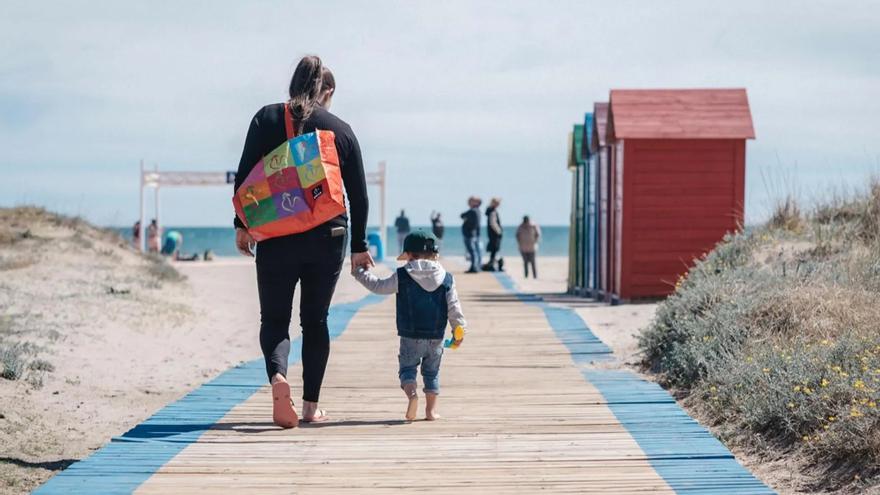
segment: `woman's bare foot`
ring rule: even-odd
[[[310,401],[303,401],[303,416],[302,421],[306,423],[318,423],[326,421],[329,419],[324,410],[318,408],[318,403]]]
[[[415,383],[408,383],[401,386],[408,399],[408,403],[405,416],[406,420],[411,421],[415,420],[417,414],[418,402],[417,387]]]
[[[289,385],[284,376],[280,374],[276,374],[271,378],[273,401],[273,422],[277,425],[283,428],[293,428],[297,426],[299,421],[291,396]]]
[[[432,421],[442,418],[436,411],[437,402],[438,396],[437,394],[425,393],[426,401],[426,421]]]

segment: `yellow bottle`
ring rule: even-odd
[[[460,345],[463,340],[464,334],[464,329],[460,326],[456,326],[452,333],[452,337],[448,339],[444,342],[444,347],[452,349],[457,349]]]

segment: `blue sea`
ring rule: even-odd
[[[230,227],[197,227],[163,226],[163,231],[174,230],[180,231],[183,237],[182,253],[203,252],[209,248],[217,256],[239,256],[234,246],[234,230]],[[539,254],[547,256],[568,256],[568,226],[548,226],[542,228],[542,237],[539,247]],[[461,232],[458,226],[447,226],[443,240],[442,252],[450,256],[463,256],[465,252]],[[504,227],[504,233],[501,253],[505,256],[518,256],[518,252],[515,237],[516,226]],[[387,238],[392,245],[392,249],[386,249],[386,254],[396,254],[396,235],[390,227]],[[131,228],[115,228],[127,239],[131,239]],[[430,231],[430,226],[414,227]],[[483,247],[487,241],[484,228],[483,241]],[[375,228],[368,228],[368,232],[374,232],[379,230]]]

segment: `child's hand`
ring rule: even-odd
[[[459,326],[454,329],[452,333],[452,337],[445,342],[445,346],[452,349],[456,349],[460,346],[463,341],[465,332],[461,326]]]

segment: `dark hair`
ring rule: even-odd
[[[289,104],[296,127],[297,134],[301,134],[305,120],[309,118],[317,103],[318,99],[323,88],[323,78],[324,70],[321,59],[313,54],[302,58],[298,64],[292,76],[289,88],[290,99]]]
[[[336,90],[336,85],[335,78],[333,74],[330,69],[323,65],[322,70],[322,80],[321,93],[327,90]]]

